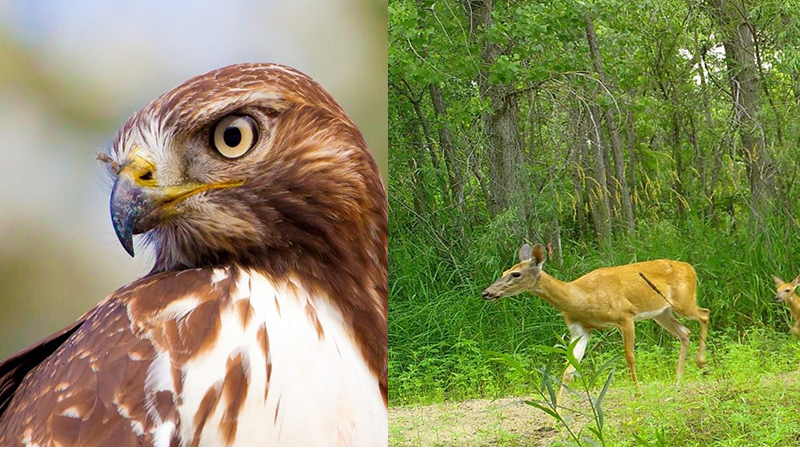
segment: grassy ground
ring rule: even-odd
[[[515,238],[503,238],[501,231],[510,225],[499,221],[487,230],[474,231],[469,245],[438,243],[425,233],[412,234],[393,229],[390,245],[389,359],[390,401],[392,405],[414,404],[512,396],[529,393],[515,373],[497,365],[487,364],[486,351],[509,353],[531,371],[543,363],[542,355],[533,349],[535,345],[552,345],[567,332],[560,311],[528,293],[492,302],[485,301],[479,294],[504,270],[516,262],[516,253],[521,242]],[[770,275],[775,274],[788,279],[798,272],[789,255],[766,251],[763,244],[740,233],[725,234],[699,222],[677,227],[665,221],[642,224],[638,237],[619,240],[609,252],[578,241],[565,242],[563,266],[554,259],[546,262],[544,268],[550,275],[563,280],[571,280],[598,268],[666,257],[691,263],[696,268],[698,279],[698,304],[711,310],[710,345],[736,340],[753,329],[788,330],[789,312],[785,305],[774,302],[774,284]],[[672,351],[677,341],[652,321],[642,321],[636,327],[637,347],[644,351],[639,358],[659,357],[658,348]],[[588,354],[618,351],[621,345],[619,332],[593,333]],[[688,321],[695,340],[699,330],[698,323]]]
[[[638,346],[636,353],[640,388],[634,387],[621,357],[612,366],[616,375],[602,404],[605,420],[603,433],[606,445],[695,446],[792,446],[800,442],[800,381],[800,346],[788,333],[762,329],[752,329],[742,334],[709,336],[709,366],[703,371],[689,361],[680,384],[673,383],[678,344]],[[575,445],[563,426],[551,427],[547,415],[523,402],[528,396],[499,397],[489,399],[396,406],[390,408],[390,444],[395,446],[480,445]],[[571,429],[582,438],[589,436],[584,415],[589,409],[589,404],[577,394],[572,394],[565,405],[576,410],[570,417]],[[616,351],[609,350],[587,355],[589,366],[608,360]],[[520,390],[536,391],[530,386],[521,386]],[[601,386],[595,386],[595,396]],[[436,393],[427,400],[435,400]]]

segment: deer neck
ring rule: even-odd
[[[549,304],[562,311],[571,311],[580,309],[583,295],[581,291],[570,283],[556,279],[542,271],[540,277],[536,284],[530,291],[544,300]]]
[[[793,316],[796,319],[800,318],[800,297],[796,292],[792,292],[791,296],[788,301],[789,306]]]

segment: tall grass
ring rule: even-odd
[[[516,262],[516,252],[523,242],[510,236],[510,218],[502,216],[480,228],[469,228],[460,236],[452,236],[427,224],[412,220],[396,220],[398,211],[393,211],[390,247],[389,360],[390,402],[396,404],[441,401],[522,393],[525,389],[514,370],[489,362],[485,352],[500,352],[510,355],[531,371],[545,363],[542,355],[535,351],[535,344],[553,345],[567,330],[558,311],[529,293],[489,303],[479,295],[504,270]],[[552,261],[545,262],[545,271],[558,279],[571,280],[597,268],[661,258],[681,260],[694,265],[698,276],[698,302],[711,310],[710,346],[716,338],[730,340],[750,329],[764,328],[788,330],[788,310],[772,301],[774,294],[771,273],[787,278],[795,276],[799,265],[789,257],[792,250],[772,239],[770,252],[766,250],[765,237],[752,238],[742,229],[719,230],[700,220],[679,223],[662,220],[639,225],[636,234],[618,239],[605,251],[588,241],[568,238],[563,243],[563,267]],[[675,350],[678,342],[650,320],[637,323],[637,346],[663,346]],[[621,337],[615,331],[594,334],[588,352],[621,351]],[[698,328],[695,322],[687,322],[696,341]]]

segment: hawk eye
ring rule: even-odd
[[[254,120],[248,116],[240,115],[230,115],[219,121],[214,127],[211,137],[211,144],[214,149],[223,156],[230,159],[238,158],[242,156],[254,147],[257,140],[257,130]]]

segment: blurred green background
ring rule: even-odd
[[[116,240],[108,213],[109,182],[94,155],[105,150],[119,124],[151,100],[190,77],[231,63],[251,61],[276,62],[296,67],[321,83],[356,121],[377,158],[386,181],[387,152],[387,1],[215,1],[139,1],[135,2],[0,0],[0,271],[0,360],[64,327],[117,288],[145,274],[152,264],[152,253],[137,245],[137,257],[131,260]]]

